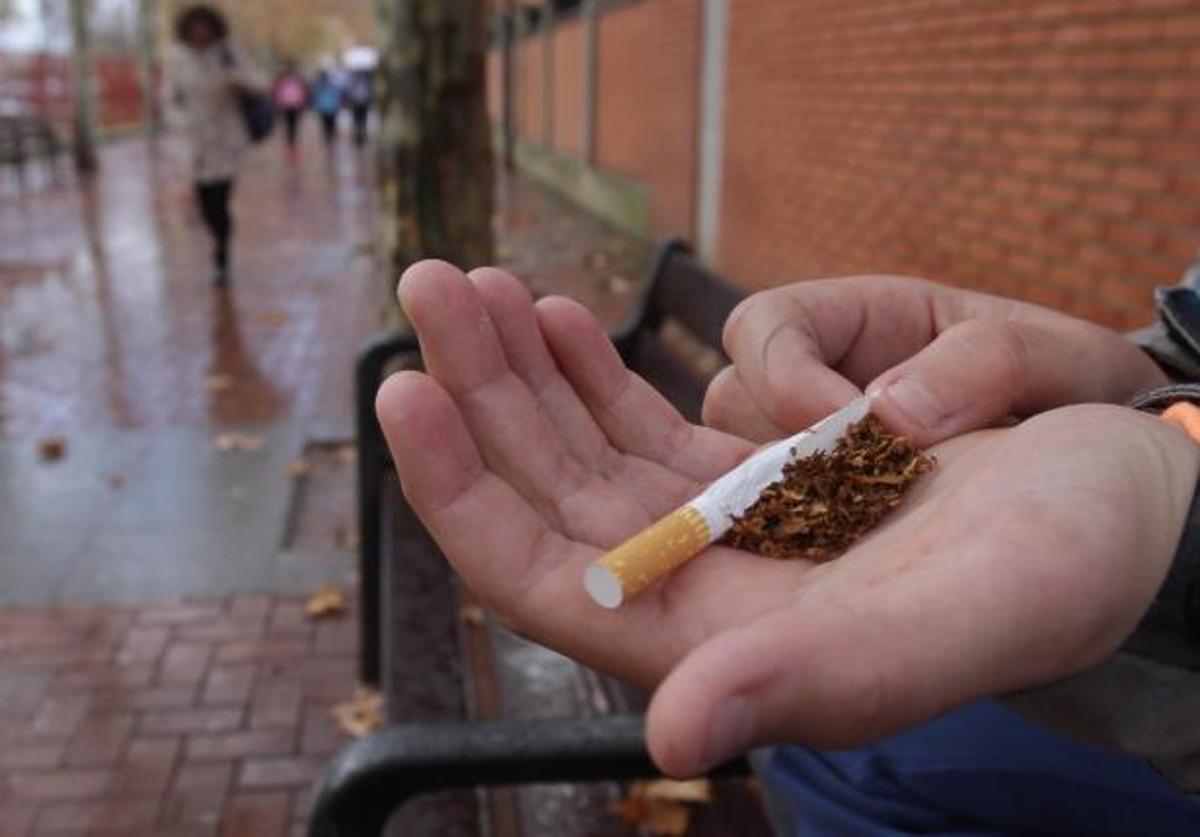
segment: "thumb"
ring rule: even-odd
[[[698,775],[756,745],[789,741],[824,748],[846,747],[871,740],[903,723],[903,707],[893,698],[892,678],[880,665],[887,647],[876,637],[869,641],[860,622],[843,609],[807,599],[802,606],[791,606],[768,615],[744,627],[721,633],[690,653],[659,686],[647,714],[647,742],[654,761],[666,774],[681,777]]]
[[[872,409],[889,428],[925,446],[991,424],[1013,415],[1023,416],[1071,403],[1124,401],[1159,374],[1149,359],[1117,333],[1080,321],[1064,326],[1051,327],[1026,321],[995,319],[969,319],[949,327],[913,357],[881,374],[866,390],[877,397]]]

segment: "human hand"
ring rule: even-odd
[[[983,696],[1015,691],[1077,671],[1110,655],[1137,622],[1165,576],[1193,489],[1199,456],[1187,437],[1155,419],[1123,408],[1092,405],[1049,411],[1014,428],[963,435],[932,448],[940,465],[920,481],[898,511],[837,561],[821,565],[768,559],[714,546],[652,590],[614,612],[594,606],[581,585],[584,569],[596,557],[682,502],[753,449],[747,441],[687,423],[643,381],[627,371],[596,321],[581,306],[557,297],[534,303],[516,280],[496,269],[475,270],[468,279],[447,264],[426,262],[409,269],[401,283],[400,298],[421,339],[428,373],[399,372],[382,387],[376,405],[408,499],[453,565],[487,605],[516,630],[597,668],[658,688],[648,714],[647,742],[658,765],[673,775],[691,775],[755,744],[791,742],[824,747],[854,746]]]
[[[1131,342],[1111,330],[1042,307],[905,277],[860,276],[800,282],[754,294],[737,307],[725,326],[724,343],[733,363],[711,383],[704,407],[704,423],[760,441],[792,434],[868,390],[881,392],[873,408],[887,427],[925,445],[1014,416],[1020,417],[1075,402],[1122,402],[1138,391],[1167,382],[1161,370]]]

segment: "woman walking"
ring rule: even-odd
[[[223,286],[230,281],[230,246],[233,229],[230,205],[239,159],[249,140],[239,101],[239,94],[265,91],[265,85],[259,73],[247,63],[229,41],[227,24],[223,16],[211,6],[200,4],[187,7],[175,20],[175,35],[180,47],[173,59],[169,99],[180,114],[190,148],[194,189],[202,218],[213,240],[214,285]]]

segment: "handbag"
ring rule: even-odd
[[[275,120],[275,106],[268,94],[239,86],[236,91],[237,101],[243,124],[249,139],[253,143],[259,143],[271,134]],[[237,62],[228,44],[225,43],[221,57],[225,67],[233,67]]]
[[[239,89],[237,96],[243,123],[251,143],[259,143],[271,134],[275,120],[275,108],[269,96],[265,94],[243,89]]]

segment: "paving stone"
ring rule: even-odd
[[[286,792],[243,792],[234,796],[227,812],[225,824],[221,833],[223,837],[275,837],[286,833],[290,817],[290,795]]]
[[[280,755],[294,752],[296,747],[296,732],[291,729],[261,729],[255,730],[190,736],[187,745],[187,759],[192,760],[221,760],[246,757]]]

